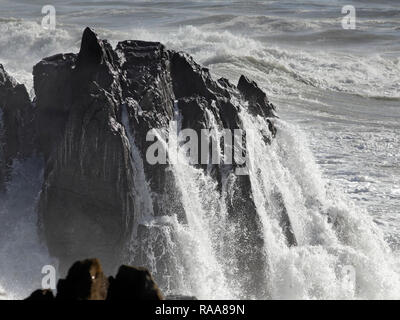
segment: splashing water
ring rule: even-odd
[[[14,160],[10,180],[7,184],[7,194],[1,195],[0,204],[0,219],[1,223],[0,228],[0,284],[6,293],[5,299],[18,299],[25,298],[29,293],[41,287],[41,283],[43,275],[41,272],[44,265],[53,265],[56,269],[58,266],[58,262],[49,256],[46,246],[40,240],[38,234],[38,220],[37,213],[35,209],[42,183],[43,165],[43,159],[33,157],[22,161]]]
[[[290,299],[317,299],[360,298],[365,299],[392,298],[399,297],[400,283],[398,264],[395,257],[383,239],[383,234],[365,213],[353,207],[337,193],[329,187],[323,179],[310,151],[306,147],[304,136],[297,128],[279,120],[277,120],[278,134],[270,146],[263,144],[256,145],[254,156],[250,156],[251,166],[250,176],[257,210],[264,227],[265,248],[269,257],[270,275],[270,284],[273,298]],[[265,209],[265,203],[273,202],[272,196],[278,191],[281,196],[298,241],[298,246],[288,247],[284,239],[277,219],[272,212]],[[255,129],[256,141],[261,141],[260,131],[268,125],[264,119],[253,117],[243,110],[240,115],[246,130]],[[355,275],[354,282],[349,281],[344,271],[353,268]]]
[[[393,253],[383,239],[383,234],[368,215],[353,206],[322,179],[320,172],[311,153],[307,148],[304,136],[296,127],[280,120],[275,120],[279,132],[270,145],[263,142],[256,145],[250,157],[249,175],[258,217],[261,221],[268,278],[268,296],[255,296],[251,298],[294,299],[374,299],[399,297],[400,289],[399,265]],[[235,268],[229,253],[226,238],[237,236],[240,230],[231,227],[223,204],[229,188],[225,186],[219,192],[214,180],[205,172],[190,165],[187,157],[180,153],[178,164],[171,164],[171,169],[176,180],[176,185],[181,193],[181,201],[187,221],[182,223],[176,216],[164,217],[163,241],[165,255],[174,255],[176,267],[181,271],[178,278],[171,277],[170,281],[178,284],[173,287],[181,293],[209,299],[246,298],[241,291],[227,277],[230,268]],[[245,130],[253,130],[255,141],[263,141],[262,131],[268,126],[265,119],[250,115],[243,107],[240,114]],[[297,242],[295,246],[289,245],[280,224],[281,205],[285,209]],[[150,262],[158,258],[154,255],[156,243],[147,239],[147,249]],[[148,224],[155,228],[157,219],[153,217],[153,222]],[[151,269],[156,272],[157,267],[154,262]],[[146,237],[155,237],[151,231]]]
[[[383,239],[382,233],[367,214],[354,207],[331,186],[324,181],[302,134],[297,127],[276,119],[278,134],[271,144],[263,142],[264,128],[269,127],[264,118],[251,116],[243,106],[240,116],[245,130],[254,132],[254,141],[262,141],[254,147],[249,159],[249,178],[258,216],[262,225],[268,292],[268,296],[251,296],[260,299],[373,299],[398,297],[400,288],[399,266],[393,253]],[[219,192],[215,181],[207,172],[191,166],[185,155],[178,151],[178,161],[169,165],[181,195],[180,201],[185,213],[186,221],[180,221],[176,215],[169,217],[154,217],[151,206],[144,208],[147,218],[141,222],[151,230],[135,245],[144,246],[146,252],[148,265],[157,275],[158,243],[153,239],[163,239],[163,255],[174,257],[174,266],[180,270],[169,279],[175,289],[164,288],[168,294],[177,289],[181,293],[208,299],[246,298],[237,285],[227,277],[231,268],[239,268],[229,254],[230,248],[226,238],[238,236],[241,231],[231,226],[224,205],[229,188],[226,184]],[[128,134],[135,165],[135,179],[143,188],[136,190],[140,199],[147,198],[150,191],[143,172],[143,162],[133,140],[132,135]],[[282,208],[284,208],[298,245],[289,245],[280,224]],[[129,124],[125,115],[124,126],[130,131]],[[217,125],[210,112],[210,122]],[[168,148],[162,136],[157,137]],[[179,131],[179,122],[172,130]],[[178,113],[175,120],[179,120]]]

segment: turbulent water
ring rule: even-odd
[[[140,212],[131,245],[133,253],[140,245],[146,253],[149,268],[154,272],[160,253],[169,255],[171,278],[163,289],[170,293],[192,294],[202,298],[271,298],[275,299],[356,298],[400,298],[400,158],[400,11],[397,1],[304,1],[302,5],[295,1],[73,1],[52,1],[57,11],[57,26],[55,31],[44,30],[40,24],[42,18],[40,1],[16,0],[0,0],[0,61],[12,75],[32,89],[31,67],[42,58],[58,52],[77,52],[84,26],[95,27],[100,36],[115,42],[126,39],[158,40],[171,48],[187,51],[217,76],[224,76],[235,82],[242,73],[257,81],[278,108],[278,133],[271,146],[257,145],[250,157],[252,190],[263,230],[266,269],[265,290],[253,296],[245,296],[240,289],[247,275],[232,280],[229,272],[237,267],[228,250],[240,229],[226,222],[223,201],[229,191],[229,176],[220,194],[208,175],[188,165],[171,165],[171,171],[177,181],[187,219],[185,224],[175,217],[164,220],[153,218],[140,156],[127,121],[123,123],[130,144],[137,186],[135,193],[142,196],[142,202],[137,204]],[[30,159],[23,163],[15,163],[7,199],[2,199],[0,209],[0,293],[5,290],[9,297],[22,297],[41,282],[40,268],[45,264],[53,264],[37,236],[35,205],[41,183],[42,165],[40,159]],[[274,212],[280,209],[279,200],[284,202],[299,246],[288,247]],[[351,4],[356,8],[356,30],[343,30],[341,6]],[[252,118],[242,106],[241,116],[245,129],[264,128],[263,119]],[[151,239],[164,239],[162,249]],[[146,240],[139,237],[140,232],[147,234]]]

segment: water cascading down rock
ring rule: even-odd
[[[175,175],[171,173],[169,164],[152,165],[146,161],[146,151],[154,141],[146,141],[146,134],[152,129],[168,128],[178,112],[181,129],[190,128],[200,134],[200,129],[241,129],[242,125],[239,114],[242,105],[253,115],[268,118],[270,135],[262,143],[269,143],[276,132],[273,122],[274,108],[257,84],[242,76],[237,87],[225,79],[214,80],[207,69],[200,66],[188,54],[167,50],[160,42],[122,41],[113,49],[107,41],[99,39],[91,29],[85,28],[79,54],[60,54],[43,59],[33,68],[35,97],[32,107],[24,87],[15,83],[0,68],[0,94],[3,123],[2,134],[4,161],[0,168],[0,187],[6,181],[8,167],[13,158],[35,152],[42,155],[45,162],[44,181],[38,204],[41,231],[51,254],[59,259],[61,267],[68,266],[74,261],[92,256],[102,260],[105,271],[111,273],[119,265],[128,262],[148,267],[152,264],[151,270],[161,287],[167,286],[163,274],[173,274],[172,259],[164,249],[162,232],[157,232],[157,227],[140,223],[140,218],[149,214],[155,218],[176,216],[182,225],[186,223],[186,217]],[[251,192],[251,184],[248,175],[235,175],[237,164],[195,165],[216,181],[220,193],[227,184],[230,190],[224,198],[229,221],[241,231],[231,241],[231,257],[235,257],[235,267],[225,271],[227,279],[244,279],[237,284],[245,295],[265,296],[267,278],[261,228]],[[288,217],[283,214],[282,223],[289,244],[296,244]],[[157,259],[150,262],[146,257],[145,237],[153,237],[153,251]],[[150,199],[150,205],[143,205],[145,196]],[[130,246],[133,236],[136,240],[136,246]],[[140,175],[148,185],[145,190]]]

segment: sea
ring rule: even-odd
[[[215,78],[224,77],[236,84],[242,74],[257,82],[277,109],[279,147],[271,151],[259,150],[261,171],[265,170],[265,178],[271,179],[287,197],[288,206],[293,209],[292,218],[298,222],[299,246],[283,250],[265,220],[265,238],[271,245],[268,249],[273,274],[269,280],[271,288],[268,299],[400,299],[400,0],[343,0],[215,1],[179,0],[175,1],[37,0],[0,0],[0,62],[11,75],[27,86],[30,96],[34,97],[32,67],[44,57],[63,52],[78,52],[82,33],[86,26],[93,28],[102,39],[107,39],[114,45],[125,39],[160,41],[168,48],[188,52],[198,62],[208,68]],[[23,298],[41,284],[43,264],[57,264],[56,259],[49,257],[45,246],[38,235],[36,205],[43,177],[41,158],[33,158],[23,163],[15,162],[9,193],[0,203],[0,299]],[[205,298],[246,298],[225,284],[223,278],[219,281],[220,291],[195,284],[205,280],[197,274],[193,285],[182,287],[182,293]],[[319,219],[320,207],[333,211],[345,220],[342,238],[329,232]],[[350,287],[338,274],[343,266],[354,266],[356,282]],[[54,29],[48,25],[46,4],[55,9]],[[250,127],[256,124],[245,115],[242,121]],[[268,172],[267,166],[272,166],[279,175]],[[270,161],[263,161],[270,151]]]

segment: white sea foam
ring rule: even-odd
[[[283,121],[277,120],[278,134],[270,146],[260,142],[250,156],[250,177],[253,196],[262,227],[268,278],[268,295],[252,297],[260,299],[270,298],[277,299],[387,299],[399,297],[400,292],[400,272],[397,256],[385,241],[383,232],[373,221],[366,211],[354,205],[351,200],[324,179],[307,144],[305,136],[298,128]],[[239,268],[226,252],[230,252],[223,240],[229,237],[239,235],[234,232],[242,232],[231,228],[222,204],[224,197],[217,189],[214,181],[203,172],[190,166],[187,160],[181,159],[180,164],[172,166],[177,185],[182,194],[182,202],[188,222],[182,223],[175,219],[168,219],[175,237],[167,237],[168,248],[181,247],[181,267],[185,275],[179,288],[186,294],[195,295],[200,298],[243,298],[243,294],[234,283],[227,281],[226,273],[229,268]],[[279,223],[279,213],[272,205],[278,192],[281,196],[297,240],[298,246],[289,247]],[[267,125],[264,119],[251,116],[244,110],[240,113],[245,130],[255,130],[255,141],[263,141],[260,133]],[[153,243],[147,250],[151,254],[157,244]],[[349,270],[354,273],[354,278],[348,278]],[[178,254],[176,250],[168,254]]]
[[[266,230],[264,234],[273,272],[271,279],[275,298],[316,299],[359,298],[369,299],[396,298],[400,293],[400,271],[396,257],[384,240],[383,234],[364,210],[356,207],[349,200],[327,185],[315,163],[302,133],[291,125],[278,120],[278,136],[271,146],[260,145],[252,159],[253,173],[251,173],[252,186],[258,208]],[[271,214],[263,209],[263,203],[271,201],[268,192],[260,192],[260,190],[272,190],[276,188],[280,191],[298,240],[299,246],[288,248],[282,240],[282,235]],[[243,112],[242,117],[245,128],[262,127],[266,126],[262,119],[256,119]],[[355,286],[349,286],[341,271],[345,265],[354,267],[356,277]],[[335,222],[329,224],[328,217]]]
[[[170,47],[186,51],[194,55],[196,59],[207,66],[212,67],[217,75],[228,75],[232,78],[236,78],[244,72],[261,82],[270,95],[296,94],[307,86],[315,87],[319,89],[353,93],[359,95],[400,99],[400,61],[398,57],[384,57],[376,53],[363,56],[329,50],[293,50],[254,40],[246,36],[232,33],[228,31],[213,31],[208,28],[185,26],[174,32],[158,30],[154,32],[143,29],[133,29],[129,31],[109,31],[99,28],[100,36],[111,38],[114,42],[128,38],[162,41]],[[0,31],[4,36],[0,41],[1,47],[0,60],[18,80],[25,82],[30,89],[32,86],[31,67],[46,56],[61,52],[77,51],[79,44],[79,30],[60,26],[53,32],[45,31],[38,23],[16,20],[0,23]]]
[[[395,98],[400,98],[400,58],[383,57],[378,54],[371,54],[363,56],[346,53],[314,49],[310,51],[304,49],[290,50],[266,43],[266,45],[256,40],[252,40],[247,37],[235,35],[227,31],[206,31],[198,27],[188,26],[180,28],[178,32],[170,34],[165,41],[172,47],[186,50],[193,54],[199,61],[215,70],[219,75],[228,71],[231,76],[236,77],[245,70],[248,75],[256,79],[267,89],[270,94],[292,94],[301,92],[308,86],[320,89],[352,93],[365,96]]]
[[[39,23],[15,19],[0,22],[0,32],[2,36],[0,39],[0,63],[4,64],[6,70],[20,82],[26,84],[29,93],[33,86],[32,67],[45,57],[58,53],[65,52],[76,51],[76,47],[78,38],[70,35],[72,31],[67,31],[62,28],[58,28],[54,31],[44,30]]]

